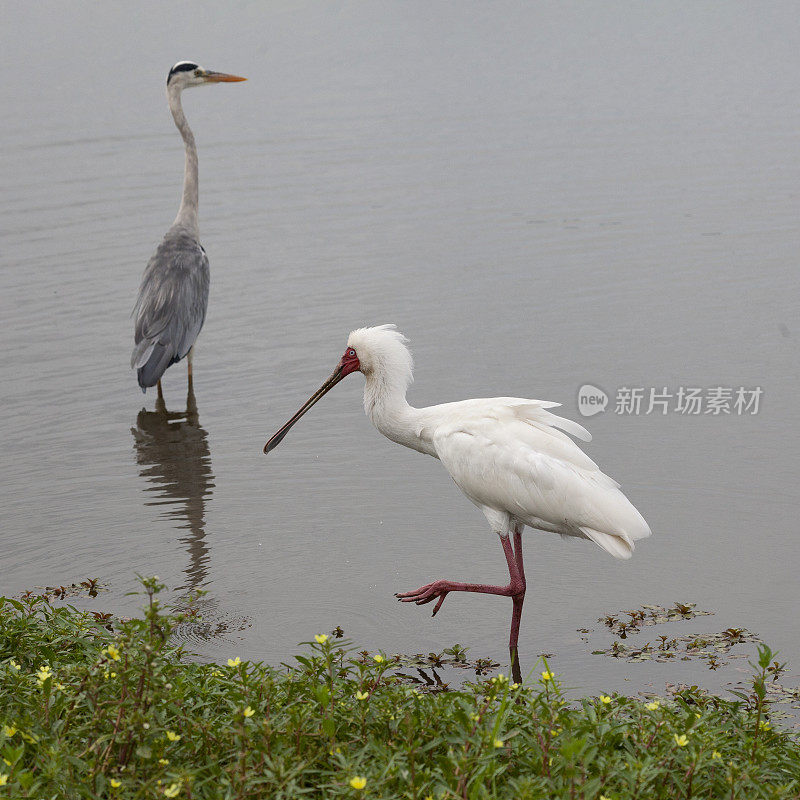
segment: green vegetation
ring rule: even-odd
[[[147,601],[143,618],[121,621],[68,608],[53,608],[45,598],[28,594],[21,599],[0,598],[0,797],[65,798],[478,798],[643,798],[800,798],[800,749],[796,734],[770,726],[765,687],[773,654],[762,645],[750,690],[734,703],[693,690],[667,701],[608,696],[571,701],[545,663],[526,686],[513,685],[500,675],[459,691],[423,693],[393,676],[394,660],[379,653],[358,658],[343,641],[321,633],[308,643],[294,666],[281,668],[231,659],[226,666],[184,663],[169,634],[182,617],[160,607],[158,581],[143,580]]]

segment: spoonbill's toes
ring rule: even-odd
[[[418,605],[423,605],[429,603],[438,598],[438,601],[432,613],[434,617],[441,607],[448,593],[454,589],[452,582],[444,580],[440,580],[425,585],[414,591],[403,593],[396,593],[396,596],[400,602],[413,602]]]

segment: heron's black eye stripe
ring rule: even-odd
[[[170,71],[168,75],[167,83],[169,83],[170,78],[176,73],[181,72],[195,70],[199,69],[198,64],[191,62],[186,62],[175,65]]]

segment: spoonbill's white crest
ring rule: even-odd
[[[264,445],[265,454],[276,448],[299,418],[340,380],[356,370],[365,375],[364,407],[375,427],[390,440],[439,459],[462,492],[483,511],[492,530],[500,537],[511,580],[504,586],[437,580],[413,591],[396,594],[400,601],[421,605],[437,600],[432,615],[437,614],[449,592],[460,591],[494,594],[513,598],[513,610],[509,646],[515,677],[520,674],[517,652],[519,628],[526,587],[522,549],[522,533],[524,526],[591,541],[616,558],[630,559],[636,541],[652,533],[642,516],[619,489],[619,484],[603,472],[566,434],[590,442],[591,436],[581,425],[548,412],[559,403],[508,397],[466,400],[417,409],[409,405],[405,396],[412,379],[412,359],[404,336],[391,324],[351,331],[346,350],[334,372],[289,421]]]

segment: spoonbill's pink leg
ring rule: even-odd
[[[522,525],[516,525],[514,529],[514,550],[515,562],[522,585],[522,592],[512,596],[513,607],[509,646],[512,674],[514,682],[522,682],[518,651],[518,637],[526,586],[524,570],[522,544]]]
[[[420,606],[439,598],[432,615],[435,616],[442,605],[448,593],[452,591],[459,591],[494,594],[502,596],[511,596],[514,600],[514,613],[512,624],[511,640],[515,648],[525,590],[524,572],[520,568],[522,560],[521,545],[521,533],[515,529],[515,542],[519,536],[519,564],[512,547],[509,536],[500,536],[510,575],[510,583],[506,586],[467,583],[439,580],[421,587],[414,591],[395,594],[401,602],[413,602]]]

